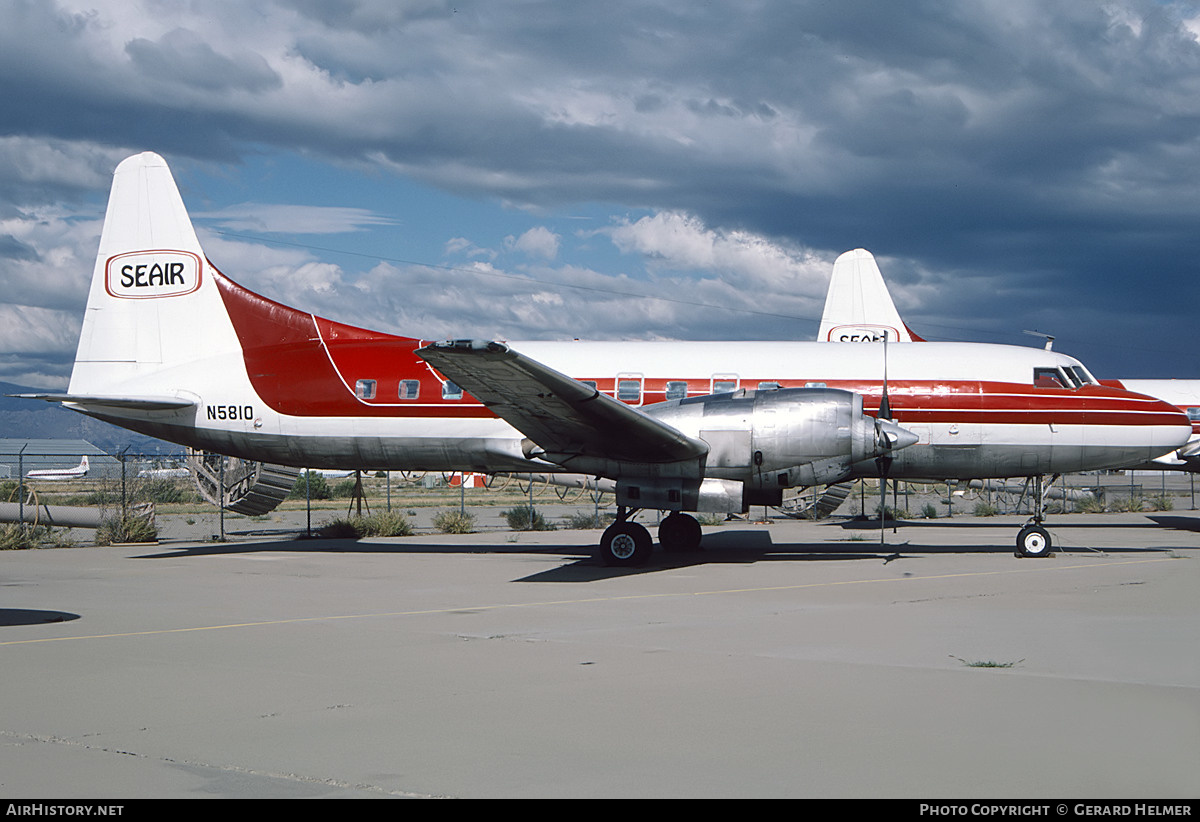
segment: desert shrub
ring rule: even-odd
[[[410,536],[413,532],[412,526],[407,516],[399,512],[381,512],[361,518],[366,521],[367,531],[366,536]]]
[[[309,500],[323,500],[330,499],[332,495],[328,484],[324,476],[311,472],[302,472],[297,478],[287,499],[305,499],[306,495],[305,486],[305,473],[309,473]]]
[[[31,527],[23,527],[18,523],[10,523],[0,526],[0,550],[23,550],[37,548],[41,543],[41,532],[46,530],[43,526]]]
[[[121,499],[120,489],[119,486],[114,488],[106,486],[86,493],[83,498],[82,504],[87,506],[108,507],[119,506]],[[80,504],[76,502],[68,502],[65,504]]]
[[[1148,497],[1147,501],[1152,511],[1168,511],[1173,510],[1173,500],[1171,496],[1167,494],[1161,494]]]
[[[319,526],[317,533],[321,538],[336,539],[357,539],[362,535],[353,519],[343,517],[328,521]]]
[[[922,508],[922,517],[929,519],[934,519],[938,517],[938,512],[936,506],[931,503],[926,503]]]
[[[157,528],[153,522],[147,518],[130,514],[117,514],[113,516],[104,518],[96,532],[95,542],[99,545],[108,545],[118,543],[128,543],[153,542],[157,540],[158,533]]]
[[[978,501],[974,507],[973,514],[979,517],[987,517],[996,516],[999,512],[998,508],[993,504],[983,501]]]
[[[354,497],[357,481],[352,477],[341,480],[335,484],[332,490],[332,497],[339,499],[344,499]]]
[[[515,531],[544,531],[555,530],[554,526],[546,522],[542,514],[530,506],[523,505],[514,507],[502,513],[510,528]]]
[[[57,528],[41,525],[27,525],[23,529],[19,523],[11,523],[0,526],[0,550],[24,550],[48,547],[76,547],[70,529]]]
[[[594,512],[578,512],[566,518],[564,525],[567,529],[574,530],[585,530],[600,529],[606,527],[607,521],[612,518],[611,515],[599,515]]]
[[[322,525],[318,532],[320,536],[328,538],[351,538],[409,536],[413,533],[411,524],[405,515],[398,512],[383,512],[375,514],[337,518]]]
[[[196,491],[176,481],[166,478],[139,479],[134,487],[134,497],[136,501],[146,501],[165,504],[172,503],[186,503],[200,501],[200,496]]]
[[[440,532],[450,534],[467,534],[475,532],[475,517],[471,514],[454,510],[449,510],[438,513],[433,520],[434,527]]]
[[[1121,498],[1113,502],[1110,509],[1117,512],[1141,512],[1143,509],[1144,498],[1139,494],[1134,494],[1128,497]]]

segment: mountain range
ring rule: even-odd
[[[45,393],[47,389],[41,389],[0,382],[0,439],[80,439],[88,441],[110,454],[115,454],[125,449],[132,454],[178,453],[182,450],[180,446],[123,429],[64,408],[55,403],[11,397],[11,394]]]

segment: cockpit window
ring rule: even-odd
[[[1071,386],[1065,375],[1057,368],[1047,368],[1034,368],[1034,385],[1041,388],[1069,388]]]
[[[1076,365],[1069,368],[1079,380],[1082,385],[1100,385],[1097,381],[1083,365]]]

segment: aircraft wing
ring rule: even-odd
[[[458,340],[431,344],[416,351],[418,355],[531,440],[552,461],[561,461],[556,455],[593,457],[642,463],[659,463],[695,459],[708,453],[707,443],[688,437],[671,426],[517,352],[502,343],[473,340]]]

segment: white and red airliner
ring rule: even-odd
[[[924,342],[901,319],[873,255],[865,249],[856,249],[843,254],[835,261],[818,336],[818,340],[834,342],[877,342],[885,339],[894,342]],[[1100,379],[1101,384],[1151,396],[1170,403],[1188,415],[1192,428],[1191,438],[1182,447],[1163,453],[1154,459],[1123,467],[1159,470],[1175,470],[1200,473],[1200,379]]]
[[[740,512],[752,504],[778,504],[785,489],[884,473],[896,478],[1009,477],[1100,469],[1155,457],[1186,442],[1191,427],[1179,409],[1147,396],[1099,385],[1077,359],[1041,349],[979,344],[864,345],[805,342],[431,342],[365,330],[290,308],[242,288],[206,259],[169,170],[162,157],[146,152],[122,161],[115,175],[69,389],[65,394],[35,395],[118,425],[193,447],[262,462],[304,467],[575,474],[606,480],[617,495],[619,518],[601,537],[600,556],[608,564],[641,564],[653,547],[649,532],[626,515],[641,508],[669,511],[658,532],[665,548],[695,548],[701,537],[693,511]],[[1017,547],[1031,556],[1050,549],[1044,528],[1024,528]]]
[[[90,469],[88,456],[84,455],[77,466],[66,468],[44,469],[35,469],[26,473],[26,478],[45,480],[61,480],[81,478],[87,475]]]

